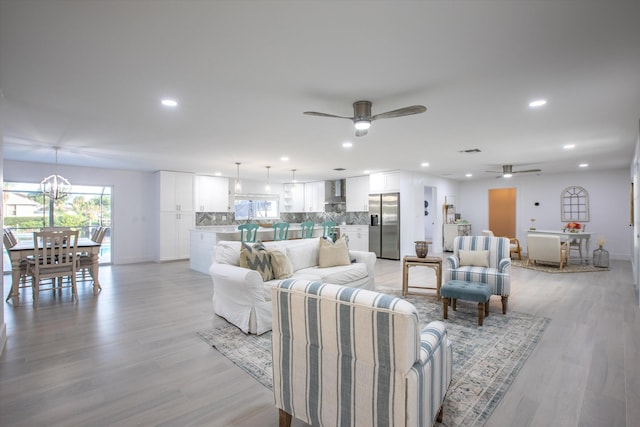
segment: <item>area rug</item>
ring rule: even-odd
[[[534,264],[533,262],[528,266],[526,266],[526,258],[521,259],[523,260],[512,259],[512,266],[549,273],[569,273],[592,272],[597,272],[608,271],[608,268],[602,268],[587,264],[577,264],[571,263],[564,265],[561,271],[558,264]]]
[[[502,316],[500,305],[496,304],[492,313],[485,318],[483,327],[477,327],[477,304],[460,301],[456,312],[450,311],[447,327],[453,347],[453,379],[445,400],[443,426],[482,426],[495,408],[540,339],[550,319],[511,311]],[[266,387],[272,390],[271,332],[259,336],[246,335],[233,325],[226,324],[215,328],[197,332],[200,338],[215,348]],[[442,319],[441,304],[428,297],[408,296],[407,300],[414,304],[418,310],[423,327],[430,321]]]

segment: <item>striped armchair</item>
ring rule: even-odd
[[[493,295],[501,295],[503,314],[506,314],[510,289],[510,271],[511,267],[510,248],[510,242],[508,238],[502,237],[478,236],[459,236],[454,239],[452,255],[445,259],[443,284],[450,280],[458,280],[484,283],[490,287]],[[485,264],[477,262],[477,258],[467,256],[478,251],[488,251],[488,257]]]
[[[304,280],[287,279],[272,289],[273,325],[272,329],[274,392],[276,405],[279,409],[280,426],[290,426],[292,416],[314,426],[432,426],[436,418],[441,421],[443,400],[452,378],[452,352],[445,324],[438,321],[431,322],[420,332],[417,311],[412,304],[399,298],[367,290]]]

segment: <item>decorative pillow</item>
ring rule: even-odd
[[[317,239],[302,239],[298,241],[292,241],[293,243],[288,244],[286,248],[286,253],[292,265],[294,272],[306,268],[313,267],[318,265],[318,255],[319,247]]]
[[[334,243],[327,239],[320,239],[319,254],[319,267],[328,267],[350,265],[351,261],[349,257],[348,249],[346,240],[343,236]]]
[[[291,263],[289,259],[285,253],[280,250],[276,249],[268,250],[268,251],[273,272],[274,279],[285,279],[291,277],[293,274],[293,268]]]
[[[458,254],[460,261],[460,266],[470,266],[489,267],[489,250],[459,250]]]
[[[249,268],[258,271],[262,277],[263,281],[268,281],[274,278],[269,254],[264,246],[262,242],[258,242],[252,247],[243,242],[242,245],[239,262],[240,267]]]

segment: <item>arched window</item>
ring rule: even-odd
[[[588,193],[584,188],[577,186],[566,187],[561,194],[561,221],[566,222],[585,222],[589,221],[589,198]]]

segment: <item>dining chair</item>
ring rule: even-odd
[[[326,238],[333,240],[334,236],[334,227],[336,226],[336,222],[332,221],[326,221],[321,224],[323,228],[323,237]]]
[[[311,221],[309,221],[301,223],[302,235],[302,239],[312,238],[315,225],[315,223]]]
[[[253,223],[245,223],[247,224],[242,224],[237,227],[240,232],[240,237],[241,242],[246,242],[250,243],[256,241],[257,231],[260,225]]]
[[[281,240],[287,240],[288,238],[289,223],[284,222],[280,223],[276,223],[272,225],[274,233],[273,238],[274,241]]]
[[[569,254],[570,256],[571,250],[577,250],[581,259],[583,258],[582,251],[582,243],[584,239],[569,239]],[[584,232],[586,227],[586,224],[581,224],[581,231]]]
[[[28,267],[28,272],[32,277],[33,301],[34,307],[38,306],[39,291],[44,290],[54,290],[70,287],[72,291],[72,299],[78,301],[76,282],[76,275],[79,257],[77,255],[78,231],[65,230],[47,231],[33,232],[34,248],[33,255],[27,259]],[[70,277],[70,285],[65,285],[59,279],[57,289],[54,280],[51,288],[41,288],[41,280]]]
[[[82,252],[79,256],[79,260],[78,271],[79,275],[82,281],[86,281],[86,273],[89,272],[93,264],[93,260],[88,252]],[[104,238],[109,227],[104,227],[100,226],[95,229],[92,233],[90,239],[95,242],[101,245]]]
[[[18,242],[13,232],[9,229],[3,229],[3,243],[8,255],[10,248],[14,247]],[[20,282],[17,288],[24,288],[31,287],[31,285],[27,283],[27,263],[26,259],[20,259]],[[13,284],[12,284],[6,297],[5,302],[8,302],[11,297]]]

